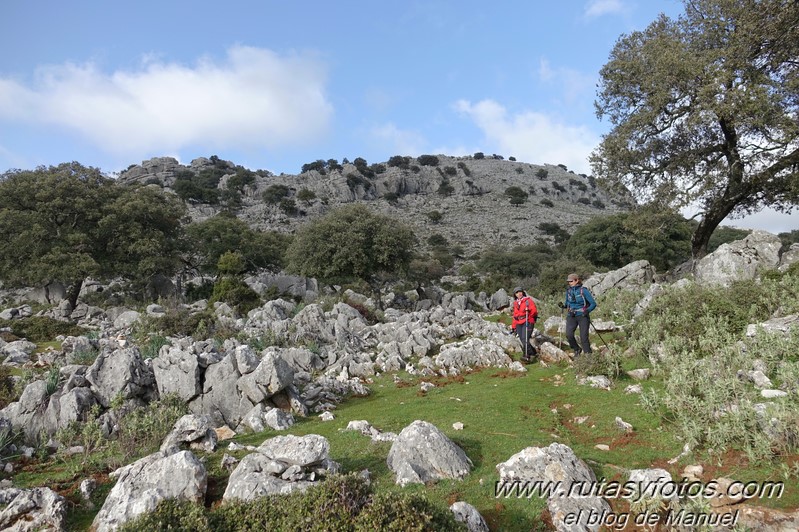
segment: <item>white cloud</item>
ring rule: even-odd
[[[587,127],[569,125],[561,122],[556,118],[539,112],[527,111],[510,116],[505,108],[493,100],[483,100],[474,104],[465,100],[461,100],[455,103],[456,110],[469,117],[482,131],[490,148],[507,157],[514,156],[519,160],[535,164],[565,164],[569,169],[579,173],[588,173],[590,169],[587,159],[590,153],[599,142],[599,136],[590,131]]]
[[[93,64],[47,66],[37,71],[34,85],[28,87],[16,81],[0,79],[0,119],[59,126],[82,134],[103,150],[120,154],[136,154],[147,150],[174,151],[189,145],[213,145],[220,148],[245,146],[272,148],[305,142],[324,133],[332,117],[333,109],[325,93],[325,68],[313,58],[299,55],[281,56],[269,50],[235,45],[222,62],[203,57],[193,66],[162,62],[152,57],[146,58],[140,70],[103,73]]]
[[[576,103],[581,104],[587,101],[592,101],[596,84],[596,75],[583,73],[577,70],[564,67],[553,68],[548,59],[542,57],[539,62],[538,76],[541,81],[549,85],[559,86],[557,93],[561,104],[570,105]]]
[[[617,13],[621,13],[625,11],[625,6],[621,0],[592,0],[585,6],[584,16],[587,18],[593,18],[609,14]]]
[[[393,155],[417,156],[423,153],[426,145],[426,140],[423,135],[415,131],[401,129],[391,122],[370,128],[369,135],[371,142],[378,141],[381,147],[381,151],[386,151]]]

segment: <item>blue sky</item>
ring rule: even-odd
[[[303,164],[318,159],[364,157],[369,163],[385,161],[393,155],[496,153],[534,164],[565,164],[577,173],[591,173],[586,158],[610,125],[595,118],[593,104],[598,73],[619,35],[643,28],[661,12],[675,18],[683,9],[678,0],[566,0],[561,2],[442,0],[380,2],[373,0],[256,1],[232,0],[223,3],[204,0],[113,2],[95,0],[57,1],[3,0],[0,24],[0,134],[0,172],[76,160],[112,173],[155,156],[173,156],[186,164],[196,157],[213,155],[252,168],[297,174]],[[799,214],[788,217],[767,213],[729,223],[777,232],[799,228]]]

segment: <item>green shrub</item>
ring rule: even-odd
[[[552,208],[553,206],[554,208],[554,203],[548,199],[544,198],[538,203],[543,206]],[[542,189],[543,192],[546,193],[546,189]]]
[[[298,191],[296,198],[299,201],[301,201],[307,204],[311,202],[312,200],[316,199],[316,194],[312,191],[306,188],[303,188]]]
[[[9,404],[17,400],[19,396],[16,389],[11,366],[0,365],[0,409],[5,408]]]
[[[431,222],[436,223],[440,222],[443,218],[443,214],[439,211],[437,210],[436,210],[426,213],[426,215]]]
[[[298,211],[295,200],[290,198],[282,198],[279,203],[279,209],[284,213],[288,215],[295,215]]]
[[[396,167],[407,170],[409,168],[411,161],[411,157],[395,155],[390,158],[387,163],[389,167]]]
[[[156,334],[148,337],[145,343],[140,348],[141,358],[148,359],[156,358],[159,354],[161,347],[170,344],[170,340],[164,336]]]
[[[208,332],[209,328],[213,331],[216,321],[214,314],[209,310],[203,312],[193,313],[183,307],[175,309],[168,309],[164,316],[160,317],[143,316],[134,326],[133,334],[134,338],[139,345],[144,345],[151,335],[159,335],[175,337],[184,336],[195,336],[200,329]]]
[[[155,532],[180,531],[215,532],[210,526],[206,512],[202,505],[186,500],[166,499],[159,503],[155,511],[145,513],[133,520],[122,524],[117,530],[121,532],[138,532],[142,531]]]
[[[240,278],[231,276],[226,276],[219,279],[214,285],[213,293],[209,302],[211,304],[218,302],[225,302],[241,314],[244,315],[251,310],[258,307],[261,303],[259,295]]]
[[[188,301],[193,301],[206,300],[210,298],[213,292],[213,281],[209,280],[205,280],[200,284],[187,284],[184,292],[185,296]]]
[[[70,323],[57,320],[48,317],[32,316],[32,317],[10,320],[0,320],[0,328],[10,328],[12,334],[19,338],[25,338],[32,342],[36,343],[52,341],[59,335],[68,336],[81,336],[86,334],[87,329]]]
[[[457,169],[454,167],[450,166],[446,166],[445,168],[444,166],[444,173],[449,176],[453,176],[457,175]]]
[[[168,395],[158,400],[150,402],[147,406],[133,409],[122,416],[119,422],[119,431],[115,441],[124,458],[123,462],[127,463],[158,450],[163,440],[171,431],[175,423],[184,415],[188,413],[188,406],[186,402],[176,395]]]
[[[547,179],[548,175],[548,170],[544,169],[545,168],[541,168],[537,170],[535,176],[542,180],[543,180]]]
[[[449,182],[448,180],[443,180],[437,190],[437,193],[442,196],[448,196],[454,193],[455,189]]]
[[[479,160],[486,158],[483,152],[476,152],[473,156],[474,159]]]
[[[384,199],[390,203],[394,203],[398,200],[399,196],[400,195],[395,192],[388,192],[384,194],[383,195],[383,199]]]
[[[438,156],[430,155],[422,155],[417,158],[418,163],[423,166],[438,166],[439,162]]]
[[[289,189],[286,185],[278,184],[271,185],[262,193],[262,198],[265,203],[273,204],[277,204],[284,198],[289,194]]]
[[[464,525],[456,522],[453,515],[447,508],[432,504],[424,496],[389,493],[375,495],[367,482],[356,474],[334,476],[302,492],[297,492],[287,495],[272,495],[249,501],[231,501],[211,510],[205,510],[201,505],[185,501],[163,501],[155,510],[128,523],[121,530],[129,531],[144,530],[188,530],[230,532],[261,530],[279,530],[371,532],[376,530],[415,531],[446,531],[465,530]]]
[[[462,161],[457,163],[457,165],[467,177],[471,176],[471,172],[467,165],[463,162]]]

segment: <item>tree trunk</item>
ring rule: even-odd
[[[731,201],[721,205],[717,205],[707,211],[697,227],[692,237],[691,243],[692,249],[692,259],[695,262],[707,255],[709,241],[714,231],[732,210],[737,203]]]
[[[73,310],[77,307],[77,302],[83,283],[83,278],[72,282],[67,290],[67,298]]]

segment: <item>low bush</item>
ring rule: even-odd
[[[209,303],[220,302],[224,302],[228,304],[240,314],[245,315],[251,310],[258,307],[261,303],[260,296],[240,278],[232,276],[225,276],[218,280],[214,285],[213,291]]]
[[[15,386],[12,369],[10,366],[0,365],[0,409],[2,409],[18,399],[19,394]]]
[[[187,501],[163,501],[155,510],[123,525],[119,530],[130,532],[141,530],[156,531],[177,530],[214,531],[286,530],[371,532],[375,530],[418,531],[465,530],[465,526],[457,522],[447,508],[434,505],[421,495],[388,493],[374,494],[368,482],[356,474],[334,476],[304,492],[297,492],[287,495],[272,495],[249,501],[228,502],[209,511],[198,504]]]
[[[177,420],[188,413],[188,406],[186,402],[176,395],[167,395],[158,400],[150,402],[147,406],[131,410],[120,417],[119,428],[115,442],[124,458],[123,462],[127,464],[134,460],[152,453],[158,450],[164,438],[169,434]]]
[[[51,341],[60,335],[67,336],[78,336],[85,335],[88,331],[87,329],[70,323],[57,320],[48,317],[34,316],[33,317],[11,320],[0,320],[0,328],[9,328],[12,334],[19,338],[25,338],[32,342],[37,343]]]

